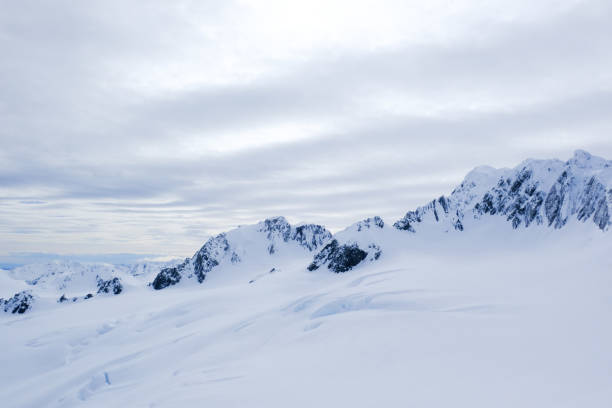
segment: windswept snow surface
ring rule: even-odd
[[[133,285],[120,296],[101,296],[73,304],[53,304],[23,315],[0,314],[0,400],[5,407],[110,407],[376,407],[610,407],[612,403],[612,236],[588,223],[571,220],[561,230],[538,225],[516,230],[502,217],[492,218],[460,233],[410,233],[388,226],[373,228],[362,244],[377,243],[384,251],[376,262],[364,262],[344,273],[336,274],[323,267],[309,272],[306,268],[312,257],[295,258],[280,254],[275,258],[212,270],[203,285],[179,285],[158,291],[144,285]]]

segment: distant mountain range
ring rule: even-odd
[[[423,233],[433,240],[437,234],[460,234],[489,223],[503,221],[513,230],[534,227],[560,229],[573,222],[589,223],[596,229],[607,232],[611,223],[612,199],[612,162],[579,150],[566,162],[558,160],[526,160],[513,169],[497,169],[489,167],[476,167],[449,196],[441,196],[408,213],[390,226],[379,217],[373,217],[356,223],[333,235],[323,226],[312,224],[290,225],[284,217],[269,218],[255,225],[245,226],[212,237],[191,257],[177,264],[151,263],[132,265],[85,264],[68,261],[18,267],[1,278],[13,280],[3,287],[18,287],[19,291],[0,300],[0,308],[8,313],[24,313],[41,299],[46,299],[46,304],[85,301],[100,295],[116,295],[136,287],[160,290],[176,285],[201,284],[217,273],[244,279],[253,269],[261,272],[248,281],[252,283],[267,274],[277,272],[288,265],[301,264],[305,271],[327,270],[338,273],[347,272],[363,263],[374,262],[410,244],[410,236]],[[504,233],[495,228],[492,233]]]

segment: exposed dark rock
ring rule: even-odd
[[[292,240],[296,241],[300,245],[306,248],[310,251],[314,251],[315,250],[331,239],[331,233],[322,226],[314,224],[308,224],[306,225],[302,225],[295,227],[291,237]]]
[[[83,299],[89,299],[93,297],[93,294],[89,293],[83,297],[85,298]]]
[[[261,232],[267,233],[267,238],[271,239],[275,236],[279,236],[285,243],[290,239],[291,233],[291,227],[284,217],[276,217],[274,218],[266,219],[263,223],[263,225],[260,229]]]
[[[541,191],[537,191],[538,182],[529,183],[534,172],[524,167],[517,175],[514,180],[508,178],[504,179],[500,179],[496,186],[488,192],[484,194],[482,200],[476,203],[474,207],[474,213],[481,215],[487,214],[492,215],[498,214],[505,215],[508,221],[512,223],[513,228],[518,228],[523,222],[526,227],[533,222],[541,224],[540,208],[544,201],[545,194]]]
[[[584,222],[590,219],[602,230],[606,230],[610,223],[609,202],[606,191],[606,187],[593,175],[582,188],[573,175],[567,169],[561,175],[552,187],[545,201],[545,211],[549,224],[557,228],[563,227],[567,222],[569,216],[576,214],[577,219]]]
[[[6,300],[0,298],[0,305],[6,313],[22,314],[31,309],[34,299],[30,291],[22,291],[17,293],[12,297]]]
[[[515,180],[512,184],[510,188],[510,192],[511,194],[515,194],[519,192],[525,181],[529,179],[532,175],[532,171],[525,168],[524,169],[520,171]]]
[[[222,233],[208,240],[191,260],[193,264],[193,271],[198,283],[202,283],[205,279],[207,274],[215,267],[218,266],[221,259],[230,252],[231,248],[230,244],[225,233]],[[241,261],[239,255],[232,251],[230,258],[232,263],[236,263]],[[190,260],[186,260],[184,264],[177,267],[180,273],[190,263]]]
[[[513,171],[506,171],[488,191],[480,192],[474,181],[465,181],[452,192],[450,199],[442,197],[412,211],[394,224],[397,229],[415,232],[417,224],[424,222],[446,222],[460,232],[464,227],[463,212],[471,211],[475,219],[479,219],[484,215],[493,215],[504,216],[514,229],[524,226],[547,224],[557,229],[564,227],[572,216],[583,222],[590,220],[602,230],[608,229],[612,222],[612,191],[602,180],[608,180],[607,172],[599,173],[599,169],[609,168],[611,163],[582,151],[577,151],[573,158],[564,163],[559,161],[549,161],[548,166],[540,161],[530,161]],[[489,174],[495,174],[487,171],[479,173],[477,170],[474,174],[485,183],[490,183]],[[453,213],[457,208],[456,217]]]
[[[170,268],[163,268],[158,274],[155,278],[152,283],[152,287],[156,290],[160,290],[172,285],[179,283],[182,277],[179,271],[179,267],[172,267]],[[184,268],[184,264],[182,264]]]
[[[481,214],[488,214],[486,213],[493,215],[496,213],[496,209],[494,204],[493,201],[493,197],[491,193],[487,192],[483,197],[482,201],[480,202],[475,205],[475,210]]]
[[[563,218],[561,210],[566,196],[566,192],[568,184],[568,172],[564,171],[553,186],[551,188],[545,201],[545,212],[550,226],[554,224],[554,228],[561,228],[567,222],[567,218]]]
[[[377,216],[376,216],[372,218],[368,218],[364,220],[359,222],[356,224],[358,232],[363,230],[365,229],[369,229],[375,227],[381,228],[381,230],[384,226],[384,222],[381,217]]]
[[[442,207],[444,212],[447,213],[448,213],[449,209],[449,204],[447,200],[444,196],[442,196],[438,198],[438,201]]]
[[[600,200],[597,205],[595,211],[593,215],[593,220],[598,227],[602,230],[605,230],[610,224],[610,215],[609,208],[606,202],[602,200]]]
[[[528,200],[525,204],[523,209],[524,213],[525,226],[527,227],[534,221],[538,224],[542,224],[542,218],[540,214],[540,211],[545,199],[545,195],[542,191],[535,192],[535,190],[529,194],[530,198]]]
[[[111,293],[115,295],[121,294],[123,290],[123,286],[121,283],[120,279],[116,277],[108,280],[104,280],[97,276],[96,278],[97,282],[98,291],[97,292],[98,294],[105,293]]]
[[[321,250],[315,257],[313,262],[306,268],[311,271],[318,269],[322,265],[327,264],[329,270],[338,273],[345,272],[351,269],[365,259],[369,254],[365,251],[360,249],[357,244],[346,245],[339,245],[338,241],[334,239]]]
[[[367,252],[363,251],[356,245],[344,245],[339,248],[339,250],[329,259],[328,268],[336,273],[345,272],[351,269],[367,257]]]
[[[586,187],[582,204],[577,216],[580,221],[585,221],[592,216],[595,224],[602,230],[606,228],[610,221],[607,202],[606,191],[605,187],[594,177],[591,177]]]
[[[463,225],[459,219],[457,219],[454,225],[453,224],[455,230],[459,231],[463,231],[464,229]]]
[[[415,232],[413,225],[422,221],[421,217],[418,213],[414,211],[410,211],[401,219],[394,223],[394,227],[400,230],[405,230],[411,232]]]
[[[393,224],[396,229],[412,232],[416,232],[415,226],[423,222],[427,213],[431,213],[435,222],[439,222],[450,218],[452,224],[456,224],[457,220],[461,225],[461,218],[453,218],[456,213],[458,217],[462,217],[462,214],[451,212],[451,199],[443,196],[442,196],[437,199],[430,202],[426,205],[418,208],[416,210],[407,212],[404,217]],[[465,188],[464,184],[454,191],[457,191],[462,188]]]
[[[62,294],[62,296],[58,299],[58,303],[60,303],[67,302],[68,300],[65,295],[66,294]]]
[[[182,263],[173,267],[162,269],[155,278],[151,284],[154,289],[159,290],[178,283],[183,277],[196,278],[199,283],[203,282],[209,272],[223,261],[228,259],[233,263],[238,263],[242,261],[240,256],[233,250],[226,234],[222,233],[208,240],[192,258],[188,258]],[[331,233],[321,226],[317,225],[301,225],[293,229],[283,217],[267,219],[259,224],[259,232],[266,233],[266,239],[271,241],[268,245],[267,250],[270,255],[275,254],[279,249],[277,244],[279,240],[283,242],[295,241],[300,245],[312,251],[321,246],[331,238]]]
[[[218,265],[218,261],[215,259],[210,257],[210,255],[207,250],[202,250],[197,253],[196,258],[193,265],[194,267],[194,273],[199,283],[202,283],[205,279],[207,273],[213,268]]]
[[[208,240],[194,256],[193,258],[186,258],[185,261],[175,266],[162,269],[150,285],[156,290],[160,290],[178,283],[183,278],[183,274],[189,273],[188,278],[195,277],[200,284],[205,280],[207,273],[219,264],[219,260],[232,249],[227,239],[226,234],[222,233]],[[239,256],[235,252],[231,252],[231,263],[236,263],[241,261]]]

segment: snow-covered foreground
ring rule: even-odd
[[[286,261],[271,274],[267,265],[245,265],[234,272],[211,271],[205,284],[174,287],[161,291],[138,285],[120,296],[98,297],[86,302],[39,309],[29,314],[0,316],[0,400],[5,407],[123,406],[138,407],[285,407],[378,406],[451,407],[609,407],[612,402],[612,241],[609,234],[580,223],[568,225],[563,231],[540,227],[517,231],[501,221],[495,235],[479,230],[428,237],[408,236],[375,262],[363,264],[341,275],[324,269],[308,272],[304,260]]]

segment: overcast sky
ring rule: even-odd
[[[610,1],[487,0],[479,1],[286,1],[60,1],[0,0],[0,255],[23,251],[64,253],[136,253],[190,256],[209,235],[276,215],[285,215],[290,222],[316,222],[335,230],[367,216],[381,215],[390,223],[413,208],[449,191],[476,165],[514,166],[527,157],[568,159],[577,148],[612,159],[612,5]]]

